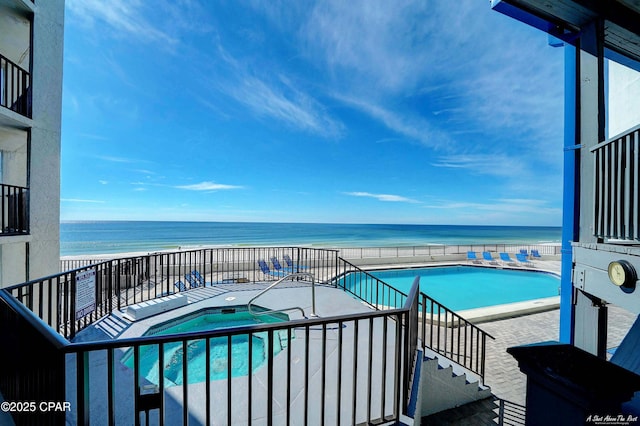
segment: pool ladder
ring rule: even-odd
[[[311,279],[312,299],[312,310],[311,317],[317,317],[315,310],[315,279],[313,273],[303,272],[290,273],[284,277],[279,279],[269,286],[260,292],[249,301],[247,305],[247,308],[250,313],[255,316],[270,314],[277,312],[282,312],[294,310],[299,310],[304,318],[308,318],[305,314],[305,312],[303,308],[297,306],[293,307],[274,310],[259,311],[253,311],[252,306],[253,302],[268,291],[285,281],[291,280],[294,278],[302,278],[306,277]]]

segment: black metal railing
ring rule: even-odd
[[[421,333],[423,342],[423,348],[427,348],[477,374],[484,380],[485,372],[486,350],[487,339],[495,339],[491,335],[422,292],[420,296],[422,327]]]
[[[636,126],[623,134],[610,139],[590,148],[594,156],[594,199],[593,222],[593,234],[599,238],[640,241],[640,197],[639,193],[640,183],[640,126]]]
[[[16,186],[12,185],[0,184],[0,236],[5,235],[20,235],[29,233],[29,206],[29,189],[24,187]]]
[[[60,424],[62,420],[72,424],[87,424],[98,420],[113,424],[139,424],[148,421],[159,424],[186,423],[195,419],[231,424],[246,423],[248,419],[265,418],[278,422],[363,423],[369,424],[396,420],[407,408],[409,382],[417,345],[417,283],[402,307],[333,317],[192,333],[86,343],[71,343],[61,336],[72,338],[80,330],[109,312],[143,300],[160,297],[180,273],[198,268],[211,280],[225,275],[212,266],[212,251],[202,250],[191,253],[169,253],[114,260],[0,290],[0,338],[11,343],[11,350],[0,350],[1,365],[12,366],[0,375],[0,390],[6,400],[69,401],[71,412],[44,413],[40,408],[13,417],[18,424]],[[335,276],[337,268],[336,252],[310,249],[282,248],[247,250],[233,259],[247,261],[255,255],[288,254],[301,261],[297,266],[309,268],[320,275]],[[76,320],[76,278],[87,271],[95,271],[95,312]],[[169,360],[181,382],[158,367],[149,375],[149,352],[153,363],[164,366]],[[200,365],[181,356],[197,347],[202,350]],[[264,278],[261,271],[245,270],[239,261],[232,271]],[[239,357],[232,347],[236,341],[249,342],[245,354]],[[33,353],[38,353],[39,365],[27,372]],[[256,353],[264,354],[263,366],[257,370]],[[246,375],[238,374],[236,366],[248,366]],[[192,369],[200,368],[202,378],[194,378]],[[178,262],[167,265],[168,256]],[[261,345],[261,351],[255,351],[254,345]],[[286,350],[276,355],[278,347]]]
[[[31,78],[29,73],[5,57],[0,54],[0,106],[4,107],[24,116],[31,118]]]
[[[411,396],[412,390],[410,387],[414,381],[412,378],[412,374],[415,370],[417,360],[417,351],[419,339],[419,309],[420,297],[419,284],[420,278],[418,275],[414,280],[404,307],[408,309],[404,330],[405,332],[405,341],[408,349],[404,352],[406,357],[404,363],[408,367],[403,370],[404,374],[403,383],[407,386],[405,390],[407,396]],[[406,402],[407,407],[410,402],[408,398]]]
[[[403,306],[406,300],[407,295],[374,276],[370,273],[339,257],[338,266],[338,274],[336,274],[335,285],[356,296],[377,309],[385,309]]]
[[[20,402],[20,407],[15,406],[11,412],[16,424],[49,424],[53,425],[64,424],[65,411],[44,412],[38,404],[48,401],[66,401],[64,384],[65,380],[65,360],[64,347],[68,342],[52,330],[23,305],[4,290],[0,290],[0,334],[2,341],[2,348],[0,352],[0,363],[2,370],[0,377],[0,390],[6,401]]]
[[[29,390],[52,388],[33,394],[43,401],[72,401],[72,413],[65,416],[70,423],[83,424],[99,417],[113,422],[171,424],[197,417],[229,423],[246,422],[248,418],[266,417],[274,420],[319,418],[326,423],[373,423],[397,419],[401,411],[406,413],[420,336],[422,346],[450,359],[483,377],[486,339],[492,337],[419,291],[417,279],[408,296],[337,256],[337,251],[291,247],[270,248],[208,249],[130,257],[105,261],[0,290],[0,338],[13,349],[0,351],[2,365],[18,366],[0,375],[0,391],[7,400],[26,400]],[[374,307],[376,311],[309,320],[194,333],[86,343],[70,343],[79,332],[106,315],[131,305],[184,290],[175,284],[198,271],[206,284],[239,284],[279,279],[259,269],[258,259],[284,259],[286,254],[295,262],[291,270],[313,273],[319,283],[344,289]],[[91,312],[78,311],[78,281],[89,271],[93,278],[94,307]],[[201,368],[206,379],[196,380],[189,374],[194,365],[179,354],[189,353],[196,346],[203,351]],[[152,364],[164,365],[170,359],[176,371],[169,376],[159,369],[149,376],[147,351],[155,351]],[[55,424],[59,422],[25,414],[17,420],[19,424]],[[249,344],[245,359],[236,359],[232,347],[237,338]],[[26,361],[34,353],[52,362],[42,363],[43,368],[25,372],[32,365]],[[265,366],[255,372],[254,344],[261,344]],[[247,365],[252,373],[238,378],[234,366]],[[227,354],[226,360],[218,364],[213,353]],[[288,350],[275,356],[277,346]],[[183,377],[177,384],[174,375]]]
[[[150,258],[149,266],[157,274],[152,278],[157,280],[158,276],[167,277],[171,276],[184,280],[184,274],[194,269],[200,270],[208,282],[223,281],[253,281],[276,280],[276,275],[264,274],[258,266],[258,260],[264,260],[268,263],[271,271],[276,272],[270,259],[275,258],[281,266],[289,271],[305,272],[310,269],[322,272],[322,276],[326,279],[328,275],[334,273],[338,255],[336,250],[318,249],[310,249],[294,247],[261,247],[257,248],[210,248],[173,252],[159,252],[117,259],[100,257],[76,259],[78,258],[60,259],[60,271],[70,271],[88,266],[101,264],[106,262],[119,263],[132,262],[136,259]],[[288,265],[285,260],[287,256],[294,265]]]
[[[420,328],[422,340],[422,349],[429,349],[477,374],[483,381],[485,374],[486,346],[487,339],[495,338],[442,304],[421,292],[419,296],[420,307],[419,312]],[[369,273],[342,259],[339,259],[339,273],[336,280],[336,286],[349,292],[378,309],[396,308],[404,305],[407,299],[407,295]]]
[[[290,247],[268,247],[264,248],[239,248],[203,249],[187,251],[160,253],[116,259],[91,263],[54,275],[9,288],[12,294],[50,326],[68,339],[73,339],[77,332],[116,309],[120,310],[130,305],[189,289],[200,285],[274,281],[282,276],[263,272],[258,265],[259,260],[281,259],[283,269],[287,264],[283,261],[287,255],[294,264],[287,271],[312,271],[317,282],[326,283],[336,276],[338,259],[336,251],[330,250]],[[88,270],[95,271],[96,309],[81,319],[76,320],[76,275]],[[194,271],[198,272],[201,282],[192,281]],[[275,267],[270,263],[270,271],[275,273]]]
[[[277,419],[281,424],[315,422],[322,424],[369,424],[398,418],[404,407],[406,383],[401,381],[405,374],[408,347],[404,341],[401,324],[406,321],[407,310],[391,310],[313,320],[298,320],[283,325],[273,324],[177,335],[158,336],[98,343],[71,344],[65,350],[74,354],[78,386],[70,392],[74,407],[78,407],[76,424],[87,424],[97,417],[108,418],[109,425],[122,418],[147,420],[161,424],[186,424],[189,418],[205,418],[205,423],[240,424],[256,418]],[[174,354],[193,351],[200,346],[202,361],[189,363],[185,357]],[[149,351],[155,362],[163,366],[171,363],[171,370],[160,368],[148,375]],[[131,370],[122,370],[122,352],[131,354]],[[235,369],[244,364],[254,374],[240,374]],[[274,354],[282,341],[286,341],[288,351]],[[246,350],[241,355],[235,342],[247,342]],[[258,370],[258,353],[264,353],[264,363]],[[190,370],[196,368],[204,372],[197,379]],[[174,382],[173,370],[183,379],[178,383]],[[107,412],[94,412],[101,402]]]
[[[330,284],[349,292],[377,309],[401,308],[406,303],[407,295],[351,263],[338,257],[336,250],[327,250],[286,247],[234,249],[233,248],[205,249],[183,252],[163,253],[103,262],[90,266],[85,265],[70,272],[35,282],[20,288],[21,294],[14,290],[14,295],[22,300],[35,312],[51,312],[51,308],[32,301],[32,294],[44,295],[43,300],[50,300],[49,294],[73,296],[69,284],[74,281],[75,273],[92,268],[97,269],[96,290],[98,295],[96,311],[81,321],[72,320],[74,297],[66,297],[58,302],[60,318],[52,318],[49,324],[66,337],[73,338],[77,332],[113,310],[179,290],[173,285],[192,270],[202,271],[206,282],[249,282],[273,280],[278,278],[264,274],[257,266],[257,260],[275,258],[284,263],[285,255],[289,255],[297,268],[292,270],[313,272],[318,282]],[[494,338],[445,306],[421,292],[420,299],[422,325],[420,330],[423,346],[465,367],[484,378],[487,338]],[[59,292],[51,291],[55,287],[59,287]],[[75,265],[71,259],[67,265]]]

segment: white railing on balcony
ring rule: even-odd
[[[590,150],[594,155],[594,236],[605,239],[630,240],[640,241],[640,192],[640,126],[636,126],[627,132],[596,145]]]

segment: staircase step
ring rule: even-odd
[[[422,408],[423,416],[452,408],[475,401],[481,400],[492,396],[491,389],[487,386],[481,384],[478,376],[457,365],[452,361],[437,355],[428,355],[423,358],[422,372],[423,386]]]

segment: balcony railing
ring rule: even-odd
[[[0,205],[0,236],[29,234],[28,210],[29,192],[28,188],[3,184],[0,184],[0,196],[1,200]]]
[[[266,423],[375,424],[399,420],[401,414],[408,415],[417,347],[428,348],[484,375],[484,348],[488,335],[418,291],[417,280],[407,296],[338,257],[337,251],[290,247],[231,249],[203,249],[186,252],[162,253],[105,261],[0,290],[0,339],[5,349],[0,351],[0,365],[11,366],[0,377],[0,391],[7,401],[69,401],[72,413],[40,411],[13,414],[17,424],[88,424],[99,420],[108,424],[186,424],[195,418],[218,424],[248,423],[250,419],[266,419]],[[127,306],[181,291],[174,283],[198,269],[205,281],[229,286],[230,291],[240,290],[246,283],[276,280],[258,269],[257,259],[283,258],[287,253],[297,267],[313,274],[317,283],[342,288],[378,309],[370,312],[348,313],[338,316],[218,330],[93,342],[72,342],[79,332],[111,313],[124,310]],[[168,383],[163,369],[156,369],[155,385],[141,371],[141,352],[153,349],[159,365],[165,365],[165,352],[173,354],[171,360],[183,383]],[[240,356],[232,352],[231,345],[238,339],[254,345],[255,340],[264,343],[266,361],[260,371],[240,377],[232,370],[238,365],[254,366],[253,349]],[[93,312],[78,317],[78,277],[88,271],[95,275]],[[195,345],[205,348],[202,367],[206,379],[198,382],[190,378],[193,365],[175,352],[187,353]],[[211,345],[221,341],[227,361],[216,359]],[[125,351],[132,356],[129,369],[120,364]],[[276,356],[271,349],[286,342],[283,351]],[[348,286],[354,276],[361,278],[359,285]],[[222,376],[213,377],[213,364]],[[40,361],[31,361],[36,352]]]
[[[591,149],[595,159],[594,182],[594,236],[605,239],[629,240],[636,241],[640,239],[640,125],[624,134],[601,143]]]
[[[460,365],[484,379],[485,373],[486,345],[488,339],[495,338],[423,292],[418,297],[419,307],[420,329],[423,351],[427,349]],[[406,305],[407,295],[397,290],[381,280],[343,259],[338,259],[340,274],[337,280],[337,285],[378,309],[384,309],[400,307]]]
[[[24,116],[31,118],[31,77],[29,73],[5,57],[0,54],[0,106],[4,107]]]
[[[0,290],[0,341],[9,345],[0,351],[0,365],[11,366],[0,377],[0,390],[7,401],[69,401],[71,412],[43,410],[37,405],[32,412],[14,413],[16,424],[86,424],[103,421],[108,424],[187,424],[197,418],[209,424],[237,424],[259,419],[277,423],[374,424],[396,420],[407,414],[418,335],[418,314],[417,283],[402,307],[315,319],[178,334],[94,342],[70,342],[78,332],[103,316],[137,302],[153,299],[177,290],[174,281],[197,268],[208,281],[241,286],[247,281],[264,281],[271,278],[258,269],[256,260],[286,254],[328,286],[339,271],[336,251],[293,248],[262,248],[258,249],[206,249],[189,252],[166,253],[107,261]],[[170,360],[181,376],[182,383],[171,384],[163,369],[157,369],[158,376],[154,386],[141,370],[141,352],[155,350],[160,366],[165,364],[165,350],[189,352],[195,344],[205,348],[203,366],[205,377],[204,381],[194,381],[190,372],[194,365],[181,356]],[[77,319],[78,276],[87,270],[95,274],[95,312]],[[265,346],[265,363],[259,372],[252,372],[253,354],[252,345],[244,356],[231,351],[231,346],[237,339]],[[221,362],[210,348],[214,341],[222,342],[227,361]],[[239,377],[234,370],[239,365],[249,365],[249,374]],[[120,362],[125,351],[131,355],[131,367],[125,368]],[[285,350],[276,356],[271,349],[285,341]],[[223,377],[213,377],[213,364]],[[34,352],[42,361],[31,362]]]
[[[351,293],[376,309],[400,308],[406,303],[407,295],[340,257],[338,250],[318,250],[281,247],[267,248],[223,248],[169,253],[110,261],[108,267],[100,267],[104,272],[98,275],[101,291],[112,295],[100,299],[113,305],[99,306],[98,317],[107,313],[116,307],[121,310],[127,300],[133,299],[135,303],[156,297],[163,292],[171,291],[170,286],[149,286],[146,292],[134,291],[136,283],[143,281],[172,283],[193,269],[203,270],[206,282],[225,281],[234,282],[268,280],[256,266],[257,260],[275,257],[282,260],[284,254],[290,254],[297,264],[307,266],[321,282],[330,283]],[[422,323],[420,331],[423,338],[423,349],[429,349],[458,363],[483,378],[485,373],[486,342],[493,337],[427,295],[420,293],[420,308]],[[62,270],[86,268],[97,260],[84,259],[61,261]],[[63,334],[73,336],[84,324],[68,321],[63,324],[55,321],[57,329]],[[119,297],[105,287],[121,277]],[[70,310],[70,300],[60,304],[62,310]],[[63,281],[70,281],[72,276],[67,276]],[[553,246],[539,246],[544,249]]]

